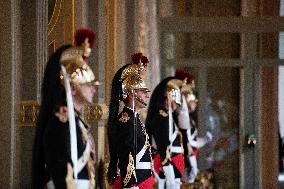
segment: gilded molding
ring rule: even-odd
[[[107,78],[112,78],[116,72],[116,71],[120,66],[119,64],[118,66],[117,55],[117,43],[116,43],[118,30],[119,26],[116,20],[116,15],[117,11],[116,10],[116,6],[117,2],[113,3],[107,0],[104,0],[104,4],[105,22],[104,26],[106,42],[105,55],[106,58],[105,63],[105,87],[106,85],[105,92],[105,101],[108,102],[110,101],[111,91],[111,87],[107,88],[107,86],[111,86],[112,84],[112,80]]]
[[[25,101],[21,101],[19,107],[20,105],[18,117],[18,122],[20,126],[31,127],[31,126],[35,126],[36,120],[38,115],[39,107],[39,103],[35,100],[27,100]]]
[[[56,40],[54,39],[53,41],[48,44],[49,53],[51,54],[52,53],[56,51]]]
[[[74,39],[74,33],[75,27],[74,29],[75,11],[75,7],[74,0],[56,0],[56,1],[50,22],[48,24],[48,45],[52,44],[55,49],[64,44],[72,44]],[[53,52],[51,47],[49,47],[49,57]],[[56,44],[51,42],[56,41]]]
[[[22,100],[24,101],[20,101],[19,105],[18,120],[18,124],[23,127],[32,127],[36,125],[36,121],[38,116],[40,106],[38,101],[34,100]],[[108,107],[104,104],[95,104],[91,106],[87,106],[84,111],[84,118],[88,124],[93,124],[101,120],[105,120],[107,118],[108,112]]]
[[[60,12],[61,14],[61,9],[63,0],[56,0],[55,6],[53,11],[52,16],[49,23],[48,24],[48,36],[51,33],[56,25],[59,18]]]
[[[106,120],[107,118],[108,113],[108,109],[107,105],[103,104],[95,104],[91,106],[87,106],[84,111],[84,120],[86,120],[86,122],[91,124],[101,120]]]
[[[137,17],[139,30],[138,31],[138,48],[140,52],[145,53],[145,44],[146,30],[147,24],[145,16],[145,13],[147,8],[145,4],[147,2],[139,0],[138,3],[138,14],[139,16]]]

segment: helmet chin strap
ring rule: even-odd
[[[138,96],[135,96],[135,100],[136,100],[142,104],[142,105],[147,106],[147,102],[146,104],[142,99],[137,97]]]

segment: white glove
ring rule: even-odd
[[[158,184],[158,189],[164,189],[165,187],[166,180],[159,177],[159,176],[155,170],[153,170],[154,175],[157,180]]]
[[[172,165],[166,165],[168,166],[163,166],[164,173],[166,177],[166,188],[169,189],[180,189],[181,181],[180,183],[180,178],[175,179],[174,169]]]
[[[167,181],[168,182],[172,184],[174,184],[175,180],[175,176],[174,169],[172,165],[166,165],[168,166],[163,166],[163,170]]]
[[[165,187],[166,180],[164,179],[158,179],[158,189],[164,189]]]
[[[195,180],[199,171],[197,165],[197,161],[196,156],[190,156],[189,158],[191,167],[191,171],[189,177],[189,183],[193,183]]]

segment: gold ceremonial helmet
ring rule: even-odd
[[[195,83],[193,79],[191,82],[192,83],[188,83],[184,82],[181,89],[181,93],[184,95],[185,95],[187,101],[193,101],[198,102],[198,98],[197,100],[195,93],[194,95]]]
[[[127,66],[122,73],[121,77],[122,85],[123,98],[125,99],[127,96],[127,92],[131,92],[135,90],[143,90],[149,92],[151,92],[150,91],[146,85],[145,81],[142,78],[140,73],[145,69],[142,64],[132,64],[128,66]]]
[[[191,73],[184,68],[176,68],[175,75],[176,78],[182,80],[183,82],[183,84],[181,88],[181,92],[184,96],[185,95],[193,93],[194,87],[195,89],[194,77]]]
[[[94,85],[100,85],[100,82],[97,80],[95,80],[95,76],[92,70],[89,66],[87,62],[87,58],[90,56],[91,50],[95,42],[95,38],[96,38],[95,32],[87,28],[81,28],[76,31],[75,36],[75,46],[65,50],[62,54],[60,60],[61,64],[65,67],[67,74],[69,75],[71,84],[83,84],[87,83],[94,82]],[[61,73],[61,79],[63,79],[63,75]]]
[[[60,61],[65,68],[67,73],[69,74],[70,80],[71,83],[77,85],[93,82],[96,86],[100,83],[95,82],[95,76],[92,70],[84,59],[83,57],[85,54],[85,50],[87,50],[83,47],[71,47],[63,52],[61,56]],[[63,79],[63,75],[61,75],[61,79]]]
[[[195,95],[194,93],[190,93],[186,95],[186,101],[189,101],[187,102],[191,101],[198,102],[198,100]]]
[[[144,68],[143,63],[139,63],[137,64],[131,64],[124,69],[121,75],[121,80],[123,80],[131,75],[139,75],[140,78],[141,76],[141,72],[145,70],[145,66]]]
[[[187,79],[184,79],[183,82],[181,89],[181,93],[185,95],[188,94],[192,94],[194,90],[195,87],[195,83],[193,79],[189,84],[187,81]]]
[[[181,93],[180,88],[182,87],[183,81],[178,79],[172,79],[168,82],[167,87],[167,94],[166,94],[169,100],[171,101],[175,101],[176,103],[181,105]]]

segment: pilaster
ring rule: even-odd
[[[0,50],[1,54],[0,69],[0,75],[1,79],[0,86],[0,105],[1,103],[0,116],[1,123],[0,130],[0,146],[1,144],[0,153],[0,188],[11,188],[15,189],[19,188],[20,180],[19,168],[20,164],[20,159],[19,152],[20,148],[19,137],[19,128],[17,125],[17,105],[20,95],[20,86],[21,64],[21,47],[20,22],[20,8],[19,1],[13,0],[11,1],[1,1],[0,5],[1,9],[0,18],[1,27],[0,44],[1,42]]]

